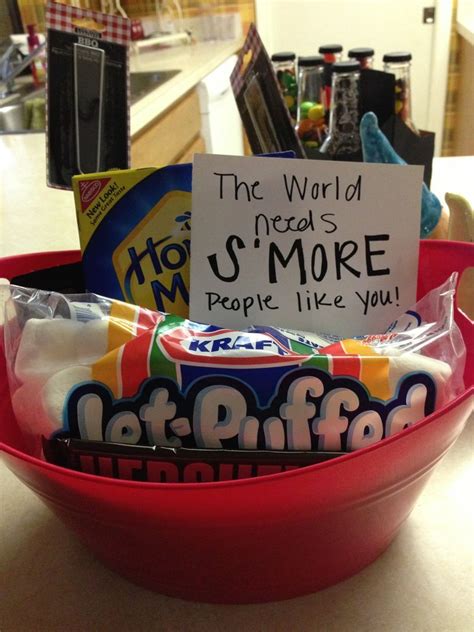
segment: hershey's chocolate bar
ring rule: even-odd
[[[43,439],[43,448],[46,459],[50,462],[71,469],[96,475],[129,480],[172,483],[181,482],[207,482],[248,478],[277,473],[325,461],[345,454],[340,452],[283,451],[200,449],[132,445],[56,437],[52,439]]]

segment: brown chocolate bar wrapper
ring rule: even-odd
[[[47,461],[66,468],[96,475],[128,480],[166,483],[191,482],[210,482],[251,478],[295,469],[329,460],[345,453],[342,452],[275,451],[265,450],[230,450],[181,448],[119,444],[57,437],[52,439],[43,439],[43,450]]]

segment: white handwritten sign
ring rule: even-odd
[[[266,324],[316,332],[325,332],[345,336],[381,332],[398,315],[415,302],[423,167],[271,158],[195,155],[193,171],[192,236],[190,303],[190,318],[232,328],[240,328],[255,324]]]

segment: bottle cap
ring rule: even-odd
[[[355,71],[360,71],[360,65],[358,61],[354,60],[349,60],[333,63],[331,67],[331,71],[337,73],[347,73]]]
[[[353,48],[348,51],[348,57],[359,60],[368,57],[373,57],[375,52],[373,48],[367,47],[361,47],[357,48]]]
[[[324,45],[320,46],[318,52],[322,54],[329,53],[337,53],[342,52],[343,48],[342,45],[338,44],[326,44],[328,45]]]
[[[324,65],[324,58],[320,55],[315,55],[313,56],[302,56],[298,57],[298,65],[302,67],[311,67]]]
[[[271,60],[276,62],[293,61],[295,60],[296,56],[294,52],[278,52],[280,53],[275,53],[271,56]]]
[[[410,52],[392,52],[384,54],[383,58],[383,62],[406,62],[411,60],[412,56]]]

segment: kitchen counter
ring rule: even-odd
[[[130,584],[103,567],[50,512],[34,494],[24,486],[0,462],[0,628],[2,632],[82,630],[237,631],[369,631],[373,630],[414,632],[435,631],[463,632],[471,628],[473,613],[473,556],[472,535],[474,524],[472,501],[473,447],[473,417],[461,437],[437,467],[413,512],[388,550],[373,564],[354,577],[319,593],[285,602],[246,606],[220,606],[189,603],[155,594]],[[78,244],[72,193],[46,188],[44,165],[44,134],[0,137],[0,256],[35,251],[76,248]],[[471,174],[474,170],[474,157],[435,159],[432,188],[442,198],[446,191],[461,192],[473,201]]]
[[[43,133],[19,134],[0,135],[0,256],[5,256],[36,251],[80,248],[75,214],[74,200],[72,192],[48,188],[46,184],[45,139],[44,132]]]
[[[73,197],[71,192],[47,188],[44,156],[45,154],[45,134],[13,134],[0,136],[0,256],[6,256],[25,252],[79,248]],[[458,193],[466,197],[474,207],[474,189],[472,185],[472,175],[474,171],[474,156],[469,157],[435,158],[433,162],[432,190],[443,203],[445,192]]]

